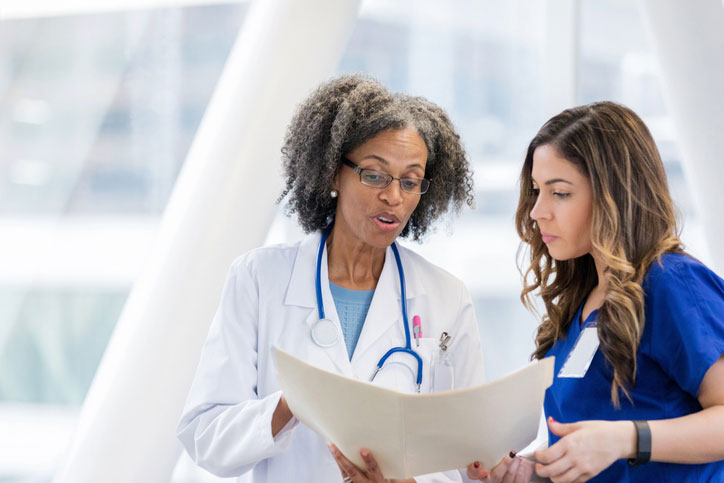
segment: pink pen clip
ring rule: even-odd
[[[416,346],[419,347],[419,340],[422,336],[421,320],[420,316],[416,315],[413,318],[413,332],[416,342]]]

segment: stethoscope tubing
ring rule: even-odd
[[[406,286],[403,268],[399,251],[394,241],[391,246],[394,254],[399,275],[401,291],[401,306],[405,336],[405,347],[393,347],[384,354],[378,363],[376,369],[372,375],[371,380],[375,377],[389,357],[396,352],[403,352],[411,355],[416,359],[418,366],[416,381],[418,393],[420,390],[422,379],[422,372],[423,362],[420,356],[412,349],[410,332],[407,311]],[[319,321],[325,318],[321,286],[321,267],[323,254],[327,239],[333,227],[333,223],[330,223],[327,228],[323,231],[318,252],[316,268],[315,284]]]
[[[401,303],[406,343],[405,347],[393,347],[381,358],[377,365],[377,369],[375,374],[380,370],[389,356],[397,352],[404,352],[412,355],[418,361],[418,369],[416,381],[418,389],[418,392],[422,381],[422,369],[423,363],[421,358],[411,347],[411,339],[407,313],[406,292],[406,286],[404,273],[398,249],[394,241],[391,247],[395,256],[400,280],[401,292]]]
[[[318,314],[320,320],[325,318],[324,306],[323,302],[321,286],[321,267],[323,254],[327,239],[334,224],[331,224],[323,231],[318,252],[316,267],[315,285],[317,302]]]

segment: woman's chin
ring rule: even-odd
[[[391,231],[371,233],[366,235],[364,242],[369,245],[375,248],[385,249],[391,245],[398,237],[401,231],[402,230],[394,230],[396,231]]]
[[[578,251],[574,252],[569,250],[554,249],[552,250],[549,246],[548,251],[549,256],[558,262],[573,260],[581,257],[587,255],[587,253],[579,253]]]

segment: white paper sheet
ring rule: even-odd
[[[303,423],[335,445],[359,468],[366,467],[358,453],[361,447],[368,447],[379,463],[385,478],[402,478],[465,467],[477,459],[489,469],[511,450],[521,450],[536,437],[545,390],[551,385],[553,379],[554,357],[546,358],[496,381],[471,388],[428,394],[404,394],[319,369],[279,349],[275,349],[279,384],[293,414]]]

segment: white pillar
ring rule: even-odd
[[[724,6],[721,0],[698,0],[685,2],[678,0],[639,0],[639,5],[659,63],[664,94],[672,118],[683,159],[683,166],[706,239],[713,269],[724,274],[724,217],[721,212],[724,207],[724,193],[721,188],[721,182],[724,177]]]
[[[275,201],[281,189],[279,151],[285,130],[295,107],[313,87],[333,73],[354,25],[359,0],[264,0],[253,3],[200,126],[162,220],[157,254],[132,290],[84,404],[76,434],[63,467],[58,472],[54,481],[71,483],[160,482],[169,480],[180,446],[175,439],[175,429],[230,262],[241,253],[261,244],[276,210]]]

